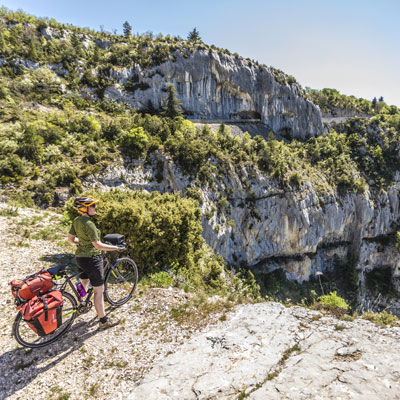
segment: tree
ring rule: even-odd
[[[372,107],[374,108],[376,106],[377,102],[377,98],[375,96],[372,101]]]
[[[146,105],[142,110],[142,112],[148,114],[152,115],[156,115],[157,114],[157,110],[154,106],[151,100],[149,99],[146,104]]]
[[[168,95],[167,102],[166,106],[163,107],[162,114],[163,116],[173,118],[181,116],[182,114],[181,107],[180,109],[181,104],[177,98],[176,95],[177,92],[172,84],[168,84],[166,88],[164,90]]]
[[[379,98],[378,102],[384,102],[384,98],[382,96],[380,97]]]
[[[191,41],[201,41],[200,34],[199,36],[199,31],[195,28],[194,27],[193,31],[189,32],[187,39]]]
[[[126,39],[127,38],[130,36],[131,36],[132,28],[132,27],[129,23],[128,21],[125,21],[123,25],[123,33]]]

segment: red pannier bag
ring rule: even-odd
[[[38,272],[37,274],[31,275],[22,280],[14,280],[10,282],[11,287],[11,291],[15,299],[24,302],[36,296],[46,292],[50,290],[53,286],[53,282],[51,274],[47,272]]]
[[[24,320],[28,323],[29,327],[33,330],[40,336],[44,336],[51,333],[59,327],[62,323],[62,313],[63,299],[61,291],[55,289],[54,291],[48,292],[39,296],[35,296],[23,305],[20,310]]]

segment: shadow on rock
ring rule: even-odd
[[[74,254],[68,253],[58,253],[56,254],[49,254],[45,255],[40,258],[40,261],[49,262],[53,264],[49,267],[54,267],[62,264],[66,264],[73,270],[77,268]]]

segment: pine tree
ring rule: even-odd
[[[381,96],[380,98],[379,96],[378,102],[384,102],[384,98]]]
[[[372,101],[372,107],[374,108],[376,106],[377,102],[377,98],[375,96]]]
[[[144,107],[143,112],[151,115],[155,115],[157,114],[157,110],[154,106],[151,100],[149,99],[147,102],[146,106]]]
[[[2,33],[0,31],[0,52],[3,53],[5,52],[6,48],[6,44]]]
[[[28,58],[32,61],[37,61],[38,55],[38,49],[37,42],[35,39],[31,39],[30,44],[29,42]]]
[[[195,28],[194,27],[193,31],[189,32],[187,39],[191,41],[201,41],[200,34],[199,36],[199,31]]]
[[[181,104],[177,98],[176,95],[177,92],[172,84],[168,84],[164,91],[168,93],[167,104],[163,108],[161,113],[163,116],[173,118],[181,116],[182,114],[181,107],[180,109]]]
[[[132,27],[129,23],[128,21],[125,21],[123,25],[123,33],[126,38],[128,38],[130,35],[131,37]]]

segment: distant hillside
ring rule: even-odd
[[[320,135],[323,129],[319,110],[307,99],[303,88],[291,77],[274,68],[265,66],[213,46],[209,46],[198,40],[185,40],[175,37],[149,34],[120,36],[62,25],[50,20],[40,20],[22,13],[3,12],[3,25],[0,42],[0,51],[3,55],[2,64],[9,68],[26,68],[34,70],[41,66],[46,66],[64,81],[64,92],[77,91],[83,98],[95,101],[104,99],[126,104],[136,109],[149,110],[159,110],[164,107],[167,97],[165,90],[167,84],[173,84],[184,115],[191,118],[220,119],[259,119],[274,132],[283,136],[304,138]]]

